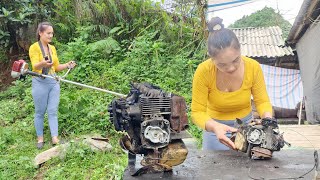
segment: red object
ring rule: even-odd
[[[14,62],[12,67],[12,71],[20,73],[22,66],[25,62],[24,60],[18,60]]]

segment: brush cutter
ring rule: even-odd
[[[27,63],[23,60],[18,60],[14,62],[12,67],[11,76],[14,78],[22,78],[28,75],[44,78],[49,78],[68,83],[96,90],[104,92],[115,95],[121,97],[125,97],[126,95],[111,91],[88,85],[83,84],[76,82],[64,79],[71,69],[67,69],[69,70],[62,76],[51,76],[37,73],[29,70],[28,67],[28,63]]]

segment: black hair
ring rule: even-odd
[[[214,17],[207,23],[209,33],[208,42],[208,53],[210,57],[215,57],[219,52],[219,51],[224,49],[228,47],[232,47],[235,49],[240,49],[240,45],[239,41],[234,32],[229,29],[225,28],[223,24],[222,23],[222,19],[218,17]]]
[[[41,22],[38,26],[36,33],[37,40],[39,41],[40,40],[40,36],[39,33],[45,31],[49,25],[50,26],[53,27],[51,23],[49,22]]]

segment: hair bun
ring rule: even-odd
[[[222,21],[224,20],[218,17],[214,17],[208,22],[207,27],[208,25],[208,30],[209,32],[213,32],[218,31],[224,28],[224,24],[223,26]]]

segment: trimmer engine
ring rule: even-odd
[[[15,60],[12,66],[11,76],[14,78],[19,78],[21,76],[25,75],[28,70],[28,64],[23,60],[17,60],[16,62]]]
[[[260,123],[253,122],[246,125],[242,125],[242,121],[238,118],[237,122],[240,126],[239,128],[239,132],[236,133],[235,138],[235,143],[236,147],[239,151],[246,152],[249,157],[261,159],[267,158],[271,158],[273,151],[279,151],[286,143],[289,147],[291,145],[285,141],[282,134],[280,134],[277,122],[275,119],[269,118],[264,118]]]

